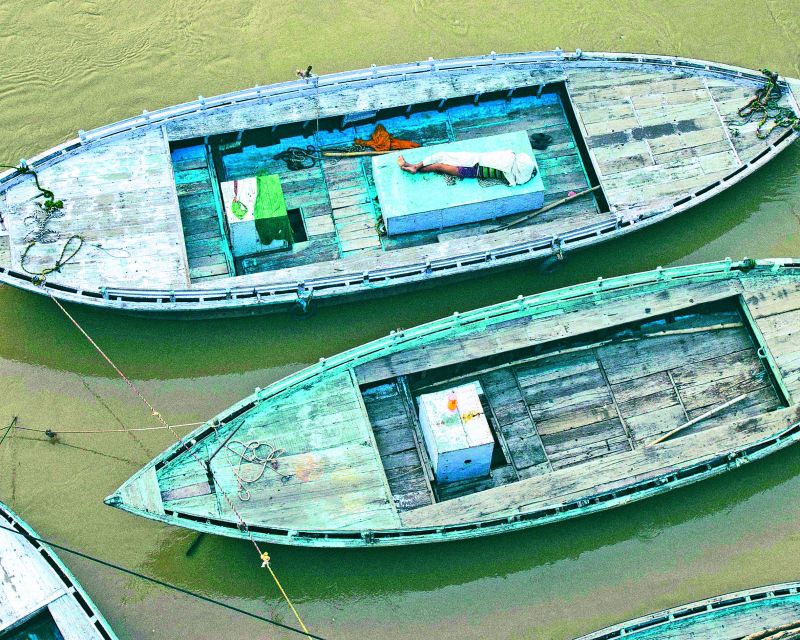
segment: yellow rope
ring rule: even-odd
[[[309,632],[295,607],[283,588],[277,576],[271,566],[268,554],[264,553],[261,557],[262,559],[262,566],[266,566],[274,580],[285,600],[292,611],[301,627],[307,635]]]
[[[162,427],[168,429],[183,446],[186,451],[198,462],[204,470],[214,475],[210,466],[198,457],[182,438],[145,397],[134,383],[126,376],[58,300],[54,297],[50,291],[45,289],[45,291],[50,298],[97,351],[125,382],[129,387],[149,409],[152,415],[161,423]],[[266,551],[262,551],[246,523],[236,508],[228,495],[217,481],[218,489],[231,510],[235,515],[242,530],[245,531],[255,548],[263,567],[268,569],[274,581],[304,632],[310,633],[288,595],[282,586],[270,563],[270,556]]]

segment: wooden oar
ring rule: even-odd
[[[350,157],[367,156],[380,155],[385,154],[391,151],[364,151],[341,152],[331,151],[323,151],[322,154],[323,157]]]
[[[711,416],[715,415],[721,411],[741,401],[747,397],[747,394],[743,394],[731,400],[724,403],[709,411],[704,413],[676,428],[670,431],[649,443],[644,447],[651,447],[664,441],[676,434]]]
[[[532,213],[490,230],[489,232],[495,232],[504,230],[531,219],[556,207],[590,193],[600,188],[600,184],[552,203]]]

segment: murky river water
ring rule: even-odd
[[[0,162],[15,162],[92,127],[194,97],[292,78],[295,68],[311,64],[318,73],[424,58],[553,47],[654,52],[704,58],[800,76],[800,2],[796,0],[620,0],[513,2],[398,0],[384,5],[346,0],[315,2],[175,1],[5,0],[0,6]],[[709,482],[603,514],[527,532],[462,543],[353,552],[272,547],[273,564],[312,630],[329,638],[530,638],[561,640],[641,613],[735,589],[800,578],[800,450],[793,449]],[[278,317],[223,321],[147,321],[75,309],[77,318],[173,424],[204,420],[253,390],[320,358],[402,327],[527,293],[633,271],[721,258],[800,255],[800,147],[796,145],[762,172],[708,204],[664,224],[569,258],[557,273],[543,277],[530,267],[408,296],[326,310],[304,322]],[[0,495],[45,537],[292,624],[293,619],[247,543],[206,536],[188,556],[195,534],[130,516],[102,504],[103,497],[171,442],[164,432],[70,436],[53,445],[28,432],[18,432],[0,447]],[[115,429],[152,425],[145,409],[49,301],[3,287],[0,291],[0,429],[16,414],[22,427]],[[245,618],[62,554],[122,638],[242,638],[291,636]]]

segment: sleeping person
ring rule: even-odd
[[[397,160],[401,169],[412,174],[429,172],[454,176],[462,179],[469,178],[503,179],[508,185],[512,186],[526,183],[536,174],[536,166],[530,155],[509,150],[477,153],[469,152],[440,152],[427,157],[417,163],[408,163],[401,154]]]

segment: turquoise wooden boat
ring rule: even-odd
[[[705,201],[755,172],[798,138],[797,82],[775,76],[770,94],[783,126],[746,106],[769,81],[762,72],[680,57],[556,51],[416,62],[313,77],[239,91],[150,112],[78,136],[24,163],[63,206],[47,213],[33,175],[20,170],[0,173],[0,282],[70,302],[140,314],[205,316],[263,313],[386,295],[552,256],[614,238],[662,221]],[[431,150],[461,146],[471,151],[528,147],[539,167],[529,194],[508,186],[467,181],[448,185],[443,176],[403,174],[393,161],[381,165],[377,157],[340,155],[358,139],[368,139],[379,124],[395,136],[424,145],[405,154],[420,159]],[[392,222],[412,213],[426,224],[395,226]],[[514,212],[527,205],[536,216],[522,218]],[[408,211],[412,199],[422,210]]]
[[[247,535],[236,525],[240,516],[254,537],[273,543],[326,547],[363,547],[447,541],[518,530],[616,507],[718,475],[787,447],[800,437],[800,338],[794,330],[800,313],[800,262],[787,259],[713,263],[669,268],[605,279],[509,301],[398,332],[321,361],[250,395],[159,455],[105,500],[110,505],[169,524],[232,537]]]
[[[688,639],[739,640],[790,640],[800,635],[800,582],[791,582],[735,592],[680,606],[654,613],[583,636],[576,640],[615,640],[619,638],[630,640],[684,640]]]
[[[79,583],[50,547],[36,540],[38,536],[23,520],[4,504],[0,503],[0,637],[4,640],[28,640],[32,638],[71,640],[116,640],[117,636]]]

